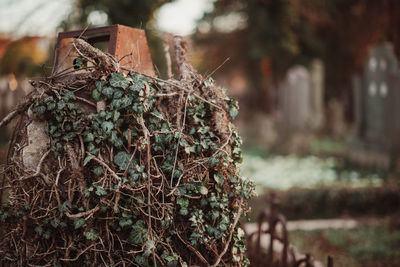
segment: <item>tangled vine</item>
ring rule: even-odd
[[[30,109],[21,118],[10,147],[6,176],[9,195],[7,203],[0,208],[1,227],[0,258],[3,266],[75,266],[79,264],[90,266],[247,266],[245,237],[238,220],[248,211],[247,200],[253,195],[253,184],[239,175],[237,164],[241,161],[241,139],[231,121],[238,113],[238,104],[210,79],[204,79],[185,62],[177,59],[181,72],[181,80],[162,80],[121,68],[113,58],[77,39],[74,46],[85,60],[92,62],[94,67],[81,74],[56,76],[34,84],[35,92],[24,106]],[[23,164],[21,148],[27,143],[25,125],[32,120],[45,121],[47,134],[51,141],[48,150],[43,155],[35,172],[27,171]]]

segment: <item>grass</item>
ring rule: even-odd
[[[298,230],[290,233],[290,239],[292,244],[300,251],[304,253],[311,253],[315,258],[325,262],[328,255],[334,257],[334,266],[359,267],[376,267],[383,266],[388,267],[400,266],[400,227],[396,230],[390,230],[381,224],[380,226],[364,226],[354,229],[334,229],[307,231],[302,231]]]
[[[313,188],[323,186],[341,186],[354,188],[361,187],[380,186],[384,180],[378,173],[362,172],[359,170],[341,170],[342,162],[338,159],[333,157],[327,158],[321,158],[311,155],[304,157],[271,155],[267,157],[258,153],[254,149],[249,152],[245,152],[243,156],[243,162],[241,166],[241,173],[255,182],[258,193],[262,193],[265,188],[274,189],[285,190],[296,187],[303,188]]]

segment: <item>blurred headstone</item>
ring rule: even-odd
[[[369,152],[379,152],[383,156],[390,157],[390,165],[395,168],[400,165],[400,141],[398,137],[400,133],[400,90],[400,75],[399,62],[394,52],[392,43],[383,43],[370,48],[369,55],[364,66],[364,70],[363,74],[355,79],[354,88],[355,121],[358,135],[365,148]],[[376,164],[380,162],[375,155],[374,161]]]
[[[310,122],[312,118],[311,99],[311,80],[309,71],[305,67],[301,66],[295,66],[290,69],[287,73],[286,81],[282,91],[282,117],[285,127],[289,129],[304,130],[310,126]]]

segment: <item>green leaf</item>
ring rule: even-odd
[[[132,221],[132,220],[128,218],[128,219],[121,218],[119,221],[119,225],[123,228],[129,226],[131,226],[133,222]]]
[[[115,122],[119,119],[120,115],[120,112],[116,111],[114,111],[113,116],[113,121]]]
[[[218,159],[214,157],[210,157],[209,159],[210,167],[212,168],[216,166],[219,162],[219,161]]]
[[[55,102],[49,102],[47,105],[47,110],[53,110],[56,106]],[[65,107],[65,105],[64,102],[61,101],[57,104],[59,104],[58,106],[61,104],[59,103],[63,103],[64,105]],[[63,108],[59,108],[57,109],[61,109]]]
[[[60,110],[64,109],[66,105],[64,101],[59,101],[57,104],[57,109]],[[49,106],[48,109],[50,109]]]
[[[129,239],[131,243],[136,244],[142,244],[146,239],[147,241],[147,228],[146,228],[144,223],[142,220],[138,220],[132,227],[132,230],[131,230]]]
[[[58,207],[61,212],[65,212],[67,209],[72,207],[72,205],[70,201],[68,200],[66,201]]]
[[[63,94],[62,98],[65,102],[69,102],[70,99],[75,100],[76,98],[73,92],[71,91],[65,91]]]
[[[95,175],[101,175],[103,172],[103,170],[101,166],[95,166],[97,167],[93,168],[93,170],[92,170]]]
[[[184,216],[188,215],[188,209],[184,208],[182,208],[179,210],[179,214],[183,215]]]
[[[105,122],[102,122],[101,126],[103,130],[105,133],[110,134],[111,130],[114,128],[114,124],[113,123],[108,121],[103,121]]]
[[[60,224],[60,220],[58,218],[54,218],[54,219],[50,221],[51,225],[55,228],[57,228]]]
[[[213,210],[211,211],[212,215],[213,216],[211,216],[213,220],[217,219],[219,217],[220,213],[218,210]]]
[[[102,91],[102,94],[108,98],[112,98],[113,93],[114,91],[112,87],[104,87]]]
[[[74,221],[74,228],[77,229],[85,225],[85,219],[83,218],[75,218]]]
[[[224,177],[222,175],[218,174],[214,174],[214,180],[218,183],[216,184],[220,184],[220,185],[224,183]]]
[[[179,211],[180,214],[183,215],[187,215],[188,213],[189,200],[185,198],[178,198],[176,203],[181,207]]]
[[[128,166],[131,156],[131,155],[123,151],[119,151],[114,157],[114,163],[118,166],[120,170],[126,170]]]
[[[155,248],[155,241],[153,240],[148,240],[145,245],[146,249],[145,248],[144,256],[149,256],[154,248]]]
[[[84,232],[84,234],[86,238],[87,239],[92,241],[96,241],[99,237],[97,232],[95,231],[97,230],[92,229],[88,230],[90,231]]]
[[[95,159],[95,156],[90,154],[91,155],[86,156],[84,160],[84,166],[86,166],[94,157]]]
[[[232,107],[229,111],[230,116],[234,119],[238,114],[238,109],[236,107]]]
[[[114,94],[113,98],[115,99],[120,98],[123,96],[124,92],[121,90],[117,90],[119,89],[115,90],[114,89]]]
[[[198,190],[200,193],[200,194],[205,195],[209,194],[208,193],[208,189],[204,186],[200,186]]]
[[[94,141],[94,135],[90,132],[88,131],[86,131],[83,133],[84,137],[84,142],[90,142]]]
[[[34,231],[40,235],[44,234],[43,233],[43,229],[41,225],[37,225],[39,226],[36,226],[34,230],[36,230]]]
[[[48,238],[49,240],[51,236],[51,232],[48,230],[46,230],[46,231],[43,235],[44,238],[48,240]]]
[[[104,196],[107,195],[107,191],[101,186],[96,186],[96,195],[100,196]]]
[[[98,92],[101,92],[104,84],[106,82],[101,81],[97,81],[95,82],[96,88],[97,91],[98,89]]]
[[[146,266],[146,258],[144,256],[138,255],[135,257],[135,262],[140,266]]]
[[[130,82],[129,81],[124,75],[123,73],[119,72],[117,73],[113,73],[111,74],[111,78],[109,81],[111,86],[114,87],[119,87],[123,89],[124,89],[129,86]]]
[[[95,88],[92,92],[92,96],[95,101],[99,101],[101,96],[100,92],[96,89]]]

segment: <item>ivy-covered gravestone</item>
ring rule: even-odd
[[[11,144],[6,174],[9,190],[8,202],[1,207],[0,216],[1,224],[0,259],[3,266],[199,266],[247,266],[245,234],[239,225],[239,220],[248,210],[247,202],[253,193],[253,185],[239,174],[237,165],[241,160],[241,140],[231,120],[238,114],[238,104],[210,79],[205,79],[196,73],[185,61],[181,41],[176,39],[176,53],[181,79],[162,80],[137,73],[118,65],[115,59],[76,39],[75,46],[83,61],[90,61],[94,66],[77,78],[62,74],[34,84],[37,93],[31,96],[30,116],[23,115]],[[22,147],[27,144],[24,123],[32,119],[45,122],[46,133],[50,139],[50,146],[40,159],[36,170],[27,170],[22,163]],[[105,64],[102,57],[115,64]]]

